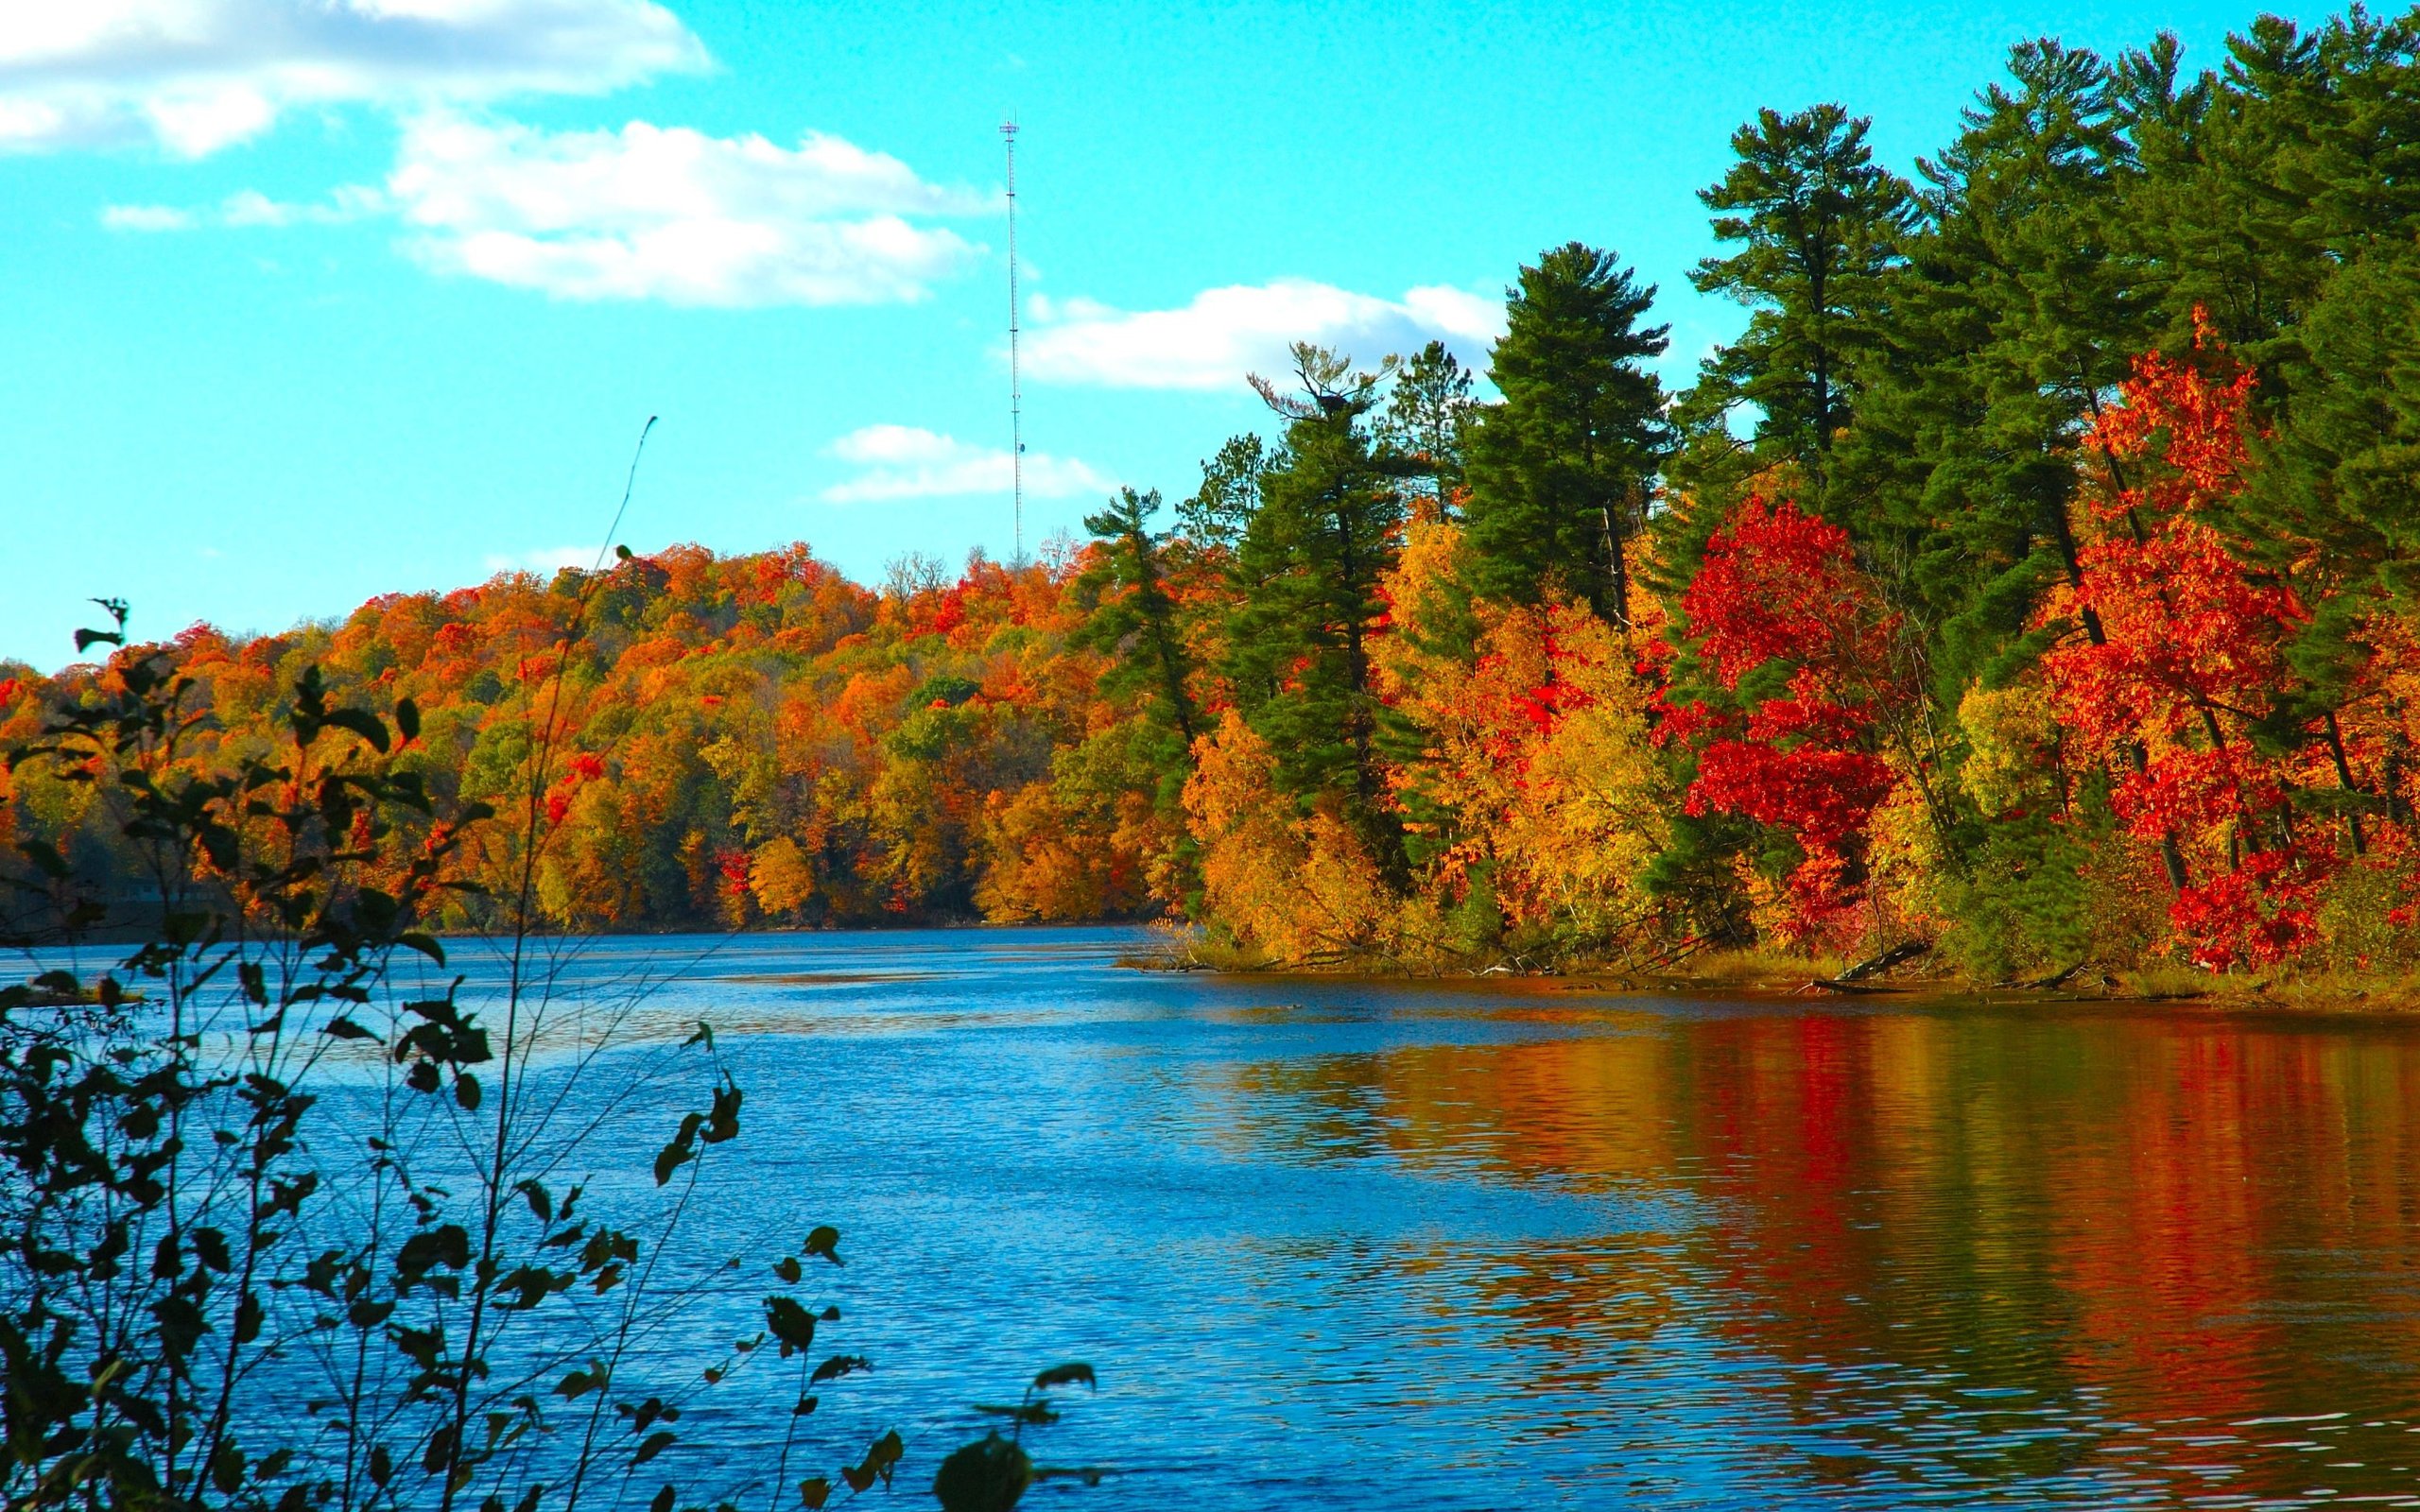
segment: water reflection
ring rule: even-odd
[[[1722,1434],[1806,1499],[1863,1502],[2005,1499],[2103,1504],[2297,1504],[2414,1490],[2415,1153],[2420,1034],[2377,1024],[2239,1022],[2176,1012],[1836,1012],[1788,1005],[1711,1014],[1675,1008],[1603,1014],[1579,1032],[1520,1043],[1436,1043],[1249,1063],[1236,1069],[1234,1126],[1281,1160],[1383,1159],[1489,1179],[1685,1198],[1692,1214],[1668,1252],[1626,1235],[1463,1272],[1476,1312],[1502,1323],[1501,1345],[1551,1357],[1550,1387],[1651,1396],[1702,1371],[1723,1375]],[[1742,1488],[1674,1483],[1673,1497],[1751,1501]],[[1701,1460],[1687,1446],[1656,1445],[1650,1459]]]
[[[853,1254],[833,1293],[880,1373],[863,1394],[831,1405],[836,1434],[895,1424],[933,1456],[977,1426],[966,1410],[1055,1358],[1092,1359],[1107,1388],[1051,1432],[1049,1457],[1118,1470],[1070,1506],[1365,1508],[2420,1505],[2420,1022],[2225,1019],[2188,1011],[1664,1002],[1509,987],[1436,989],[1140,974],[1113,967],[1131,933],[1033,931],[587,942],[565,956],[555,992],[664,1040],[711,1019],[750,1092],[745,1182],[714,1209],[700,1254],[726,1255],[812,1220],[841,1223]],[[752,1328],[753,1283],[738,1281],[700,1348]],[[662,1132],[647,1117],[614,1115],[639,1165]],[[463,950],[471,997],[494,988],[499,964]]]

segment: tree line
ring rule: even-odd
[[[1371,363],[1305,345],[1287,374],[1256,378],[1271,424],[1221,445],[1182,500],[1128,490],[1087,521],[1091,541],[1011,568],[977,558],[957,580],[909,563],[878,589],[849,584],[804,550],[723,560],[690,547],[590,573],[374,601],[339,627],[239,643],[190,631],[176,651],[214,691],[216,742],[237,749],[312,662],[334,688],[414,696],[428,782],[469,798],[510,789],[539,696],[574,709],[567,770],[547,788],[544,899],[567,926],[1183,916],[1244,958],[1670,962],[1712,945],[1859,953],[1922,940],[1989,978],[2108,964],[2377,966],[2411,954],[2415,471],[2420,455],[2420,11],[2393,21],[2355,10],[2309,28],[2264,16],[2230,40],[2220,67],[2190,72],[2171,36],[2108,58],[2047,40],[2023,44],[1910,176],[1875,161],[1866,120],[1837,105],[1763,112],[1734,133],[1729,168],[1700,194],[1720,249],[1687,278],[1746,309],[1744,332],[1668,392],[1652,288],[1612,249],[1572,242],[1520,268],[1483,375],[1439,347]],[[106,835],[37,776],[15,778],[8,820],[107,877]],[[7,719],[112,676],[105,666],[0,684]]]

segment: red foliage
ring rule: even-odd
[[[1707,543],[1703,564],[1682,602],[1702,660],[1725,689],[1736,692],[1746,676],[1776,660],[1791,665],[1786,696],[1755,699],[1735,716],[1699,702],[1659,702],[1656,739],[1667,746],[1710,736],[1684,803],[1687,813],[1740,815],[1790,834],[1804,855],[1785,883],[1791,908],[1784,931],[1803,940],[1824,932],[1862,897],[1867,825],[1893,785],[1893,773],[1872,748],[1892,625],[1854,561],[1845,531],[1786,502],[1772,508],[1754,497]]]
[[[2125,488],[2111,482],[2092,502],[2106,534],[2078,553],[2082,583],[2048,608],[2075,623],[2092,610],[2106,639],[2098,645],[2080,633],[2046,654],[2042,664],[2060,721],[2075,740],[2118,773],[2111,806],[2133,837],[2176,845],[2189,878],[2170,901],[2170,929],[2189,958],[2213,970],[2284,961],[2316,938],[2315,890],[2339,863],[2333,849],[2296,835],[2289,797],[2299,780],[2292,759],[2256,748],[2245,728],[2290,680],[2283,646],[2309,612],[2292,588],[2241,562],[2202,514],[2238,491],[2246,463],[2252,372],[2212,376],[2223,365],[2205,329],[2195,344],[2207,354],[2199,365],[2147,353],[2086,441],[2130,472]]]
[[[2090,443],[2121,461],[2158,460],[2154,475],[2129,489],[2113,489],[2095,502],[2102,519],[2115,523],[2132,510],[2171,517],[2232,490],[2247,460],[2245,416],[2256,375],[2248,369],[2221,383],[2195,366],[2152,352],[2136,357],[2118,405],[2102,412],[2088,438]],[[2196,348],[2222,356],[2201,311],[2196,309]]]
[[[1724,739],[1714,742],[1703,752],[1686,800],[1690,814],[1737,813],[1792,832],[1804,849],[1830,850],[1857,838],[1876,805],[1888,795],[1893,778],[1885,763],[1864,752],[1803,746],[1789,749],[1752,740]]]
[[[2171,924],[2195,963],[2218,971],[2238,964],[2273,965],[2289,959],[2316,940],[2317,930],[2315,905],[2318,887],[2336,868],[2337,856],[2327,849],[2300,844],[2248,854],[2239,866],[2200,885],[2181,889],[2171,908]]]
[[[1833,673],[1857,675],[1877,663],[1887,639],[1887,624],[1873,612],[1874,595],[1854,564],[1846,531],[1818,517],[1802,514],[1791,500],[1772,508],[1753,496],[1737,511],[1728,530],[1717,530],[1707,541],[1703,566],[1684,595],[1682,606],[1703,659],[1726,688],[1735,688],[1743,676],[1775,658]]]
[[[2044,662],[2071,727],[2097,744],[2150,730],[2170,734],[2189,724],[2207,726],[2204,713],[2237,705],[2247,691],[2265,692],[2282,680],[2281,642],[2308,613],[2290,588],[2256,582],[2211,530],[2187,517],[2164,522],[2142,542],[2123,534],[2089,546],[2080,554],[2085,581],[2070,597],[2079,614],[2087,606],[2097,612],[2108,640],[2101,645],[2078,641],[2049,652]]]
[[[716,868],[726,889],[735,894],[746,890],[750,872],[750,856],[746,850],[735,848],[717,850],[715,856]]]

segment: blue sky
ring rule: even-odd
[[[1220,438],[1267,421],[1240,379],[1300,334],[1374,358],[1435,335],[1481,356],[1508,278],[1542,247],[1576,237],[1614,248],[1660,288],[1675,381],[1741,317],[1687,290],[1684,270],[1711,248],[1693,191],[1723,171],[1728,132],[1758,108],[1835,99],[1872,118],[1877,150],[1898,167],[1940,144],[2014,42],[2043,33],[2110,50],[2172,28],[2203,67],[2250,9],[2061,4],[1147,6],[740,4],[707,0],[88,0],[0,10],[0,542],[13,569],[0,605],[0,656],[59,665],[91,594],[127,595],[147,635],[205,619],[241,632],[339,614],[376,592],[450,587],[596,550],[645,418],[661,415],[621,539],[641,551],[685,540],[733,553],[800,540],[861,577],[903,552],[1009,554],[1000,120],[1021,122],[1019,238],[1027,302],[1028,546],[1066,529],[1115,481],[1184,494]]]

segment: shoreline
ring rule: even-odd
[[[1693,972],[1636,972],[1609,965],[1553,968],[1426,968],[1374,959],[1330,965],[1204,960],[1181,946],[1155,956],[1125,956],[1117,964],[1131,969],[1325,984],[1355,982],[1542,996],[1582,994],[1609,996],[1724,998],[1743,1001],[1991,1007],[2164,1006],[2237,1014],[2329,1015],[2369,1018],[2420,1015],[2420,974],[2386,971],[2217,975],[2169,966],[2102,971],[2071,970],[2045,982],[1979,982],[1963,974],[1893,971],[1848,981],[1832,963],[1811,959],[1779,971],[1782,961],[1763,953],[1749,953],[1751,969]]]

